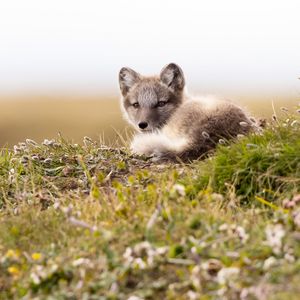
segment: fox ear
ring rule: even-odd
[[[131,69],[126,67],[124,67],[120,70],[119,75],[119,83],[121,92],[123,96],[126,96],[132,86],[139,81],[141,77],[140,76],[138,73]]]
[[[174,91],[182,91],[185,85],[185,81],[182,69],[177,65],[175,63],[171,63],[169,64],[163,68],[160,74],[160,78],[162,82]]]

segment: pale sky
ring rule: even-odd
[[[192,0],[153,0],[149,1],[133,0],[129,1],[121,0],[0,0],[0,92],[15,92],[54,91],[105,93],[111,91],[118,93],[117,75],[121,66],[128,66],[144,74],[154,74],[159,72],[164,65],[170,62],[178,63],[184,71],[189,89],[196,92],[223,94],[248,93],[275,95],[287,93],[300,96],[300,0],[267,1],[213,0],[208,1]]]

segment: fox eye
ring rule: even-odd
[[[157,107],[162,107],[166,105],[168,103],[165,101],[160,101],[157,103]]]
[[[135,103],[133,103],[132,106],[137,109],[138,107],[139,109],[139,103],[137,102]]]

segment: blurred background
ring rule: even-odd
[[[124,1],[120,0],[101,1],[97,0],[8,0],[0,3],[0,146],[6,145],[11,146],[27,137],[40,141],[54,137],[60,132],[65,137],[80,143],[86,134],[94,139],[104,138],[107,143],[114,143],[119,132],[123,135],[128,125],[123,121],[119,107],[118,71],[121,67],[128,66],[145,75],[157,74],[166,63],[175,62],[181,66],[186,76],[188,90],[192,95],[212,94],[229,99],[247,108],[254,116],[269,117],[272,113],[272,102],[278,111],[282,105],[291,109],[300,101],[300,34],[299,1],[288,0],[282,1],[247,1],[229,0],[225,1],[179,0]]]

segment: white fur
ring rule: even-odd
[[[212,95],[207,95],[203,96],[200,97],[198,95],[197,97],[193,96],[189,96],[187,97],[187,101],[191,101],[199,103],[207,110],[214,109],[223,101],[216,96]]]
[[[139,134],[135,136],[131,144],[131,149],[135,154],[151,156],[158,156],[158,157],[166,155],[170,153],[174,154],[179,153],[185,149],[188,144],[186,138],[170,138],[162,132],[155,132],[153,133]]]

